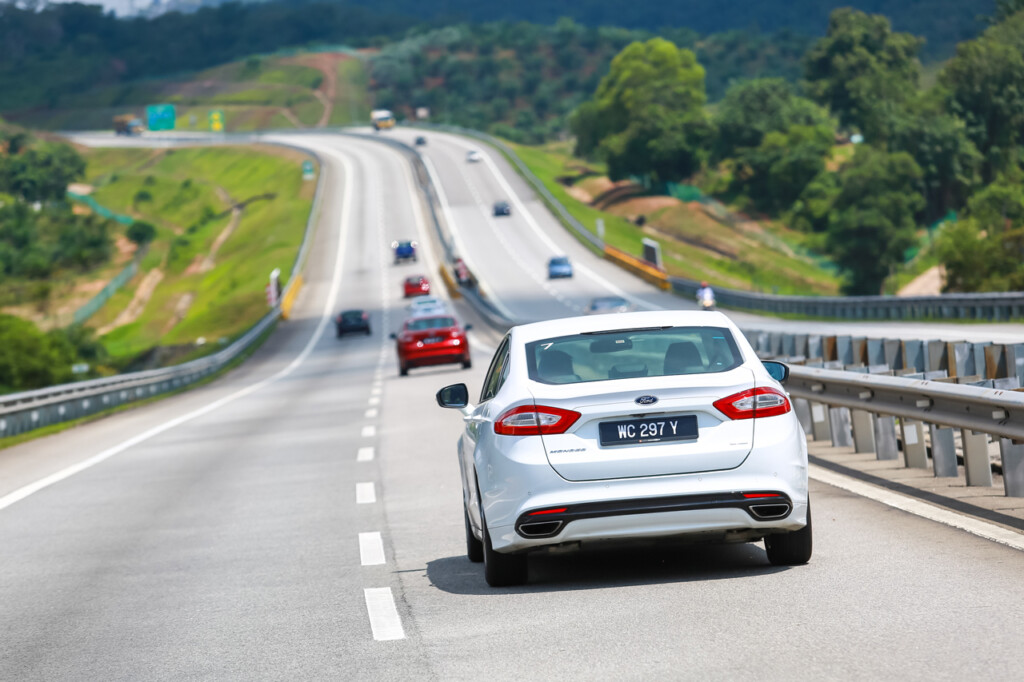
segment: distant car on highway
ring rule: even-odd
[[[418,146],[424,146],[428,143],[426,137],[422,136],[417,136],[415,139],[415,145]]]
[[[493,212],[494,216],[510,216],[512,212],[511,205],[506,201],[498,201],[494,203]]]
[[[526,583],[529,552],[546,548],[637,540],[735,543],[764,541],[768,560],[773,565],[801,565],[810,559],[812,547],[806,440],[784,387],[789,371],[785,364],[760,360],[739,329],[724,314],[689,311],[659,311],[610,316],[564,318],[513,327],[499,346],[484,377],[478,404],[471,404],[465,383],[449,385],[437,392],[437,403],[464,414],[464,431],[457,445],[461,474],[468,559],[484,563],[484,575],[491,587]]]
[[[335,318],[336,328],[336,336],[340,337],[347,333],[359,332],[368,335],[372,334],[368,315],[364,310],[356,309],[343,311]]]
[[[551,258],[548,263],[548,275],[549,279],[564,278],[571,278],[573,275],[573,269],[569,258],[564,256],[560,256]]]
[[[403,287],[404,297],[409,298],[417,296],[421,296],[430,294],[430,284],[427,278],[421,275],[414,275],[406,278],[403,283]]]
[[[589,315],[594,314],[617,313],[631,312],[635,310],[635,306],[626,299],[618,296],[607,296],[592,299],[588,305],[585,312]]]
[[[401,241],[393,241],[392,245],[394,256],[394,262],[396,265],[402,262],[409,260],[417,262],[417,251],[416,253],[417,242],[409,240],[403,240]]]
[[[445,314],[449,312],[447,304],[441,299],[435,296],[416,296],[412,300],[406,307],[407,315],[412,316],[427,314]]]
[[[405,320],[401,333],[389,335],[395,340],[400,374],[405,377],[412,368],[445,364],[460,363],[466,370],[472,366],[469,343],[465,332],[471,329],[471,325],[462,326],[453,315],[418,315]]]
[[[467,151],[466,158],[467,162],[472,163],[476,163],[482,161],[483,158],[481,153],[477,149]]]

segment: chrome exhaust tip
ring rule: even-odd
[[[760,520],[772,520],[784,518],[790,513],[791,509],[790,503],[781,503],[761,504],[751,505],[748,507],[749,513],[756,518]]]
[[[540,538],[551,537],[558,534],[564,524],[563,520],[551,520],[549,521],[540,521],[520,524],[517,528],[518,533],[525,538]]]

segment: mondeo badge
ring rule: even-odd
[[[646,395],[638,397],[634,400],[636,404],[645,406],[648,405],[652,405],[658,402],[658,398],[654,396],[650,395]]]

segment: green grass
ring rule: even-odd
[[[102,338],[115,361],[123,361],[156,345],[192,344],[199,336],[212,340],[237,336],[266,313],[264,289],[270,270],[279,267],[286,282],[305,229],[313,191],[312,183],[301,180],[302,154],[270,148],[211,147],[173,150],[99,150],[89,156],[88,180],[98,184],[95,194],[101,204],[126,210],[158,226],[158,235],[141,265],[139,275],[89,322],[96,328],[113,321],[132,299],[133,293],[148,272],[159,266],[165,275],[137,320],[113,330]],[[276,194],[273,199],[253,202],[244,209],[238,228],[217,252],[214,269],[204,272],[193,266],[204,259],[215,239],[229,222],[229,216],[211,217],[228,211],[231,206],[217,194],[220,187],[236,202],[269,192]],[[172,325],[176,310],[185,295],[194,297],[185,318]],[[153,195],[153,201],[132,206],[132,199],[142,187]]]
[[[583,162],[570,156],[568,143],[556,143],[542,147],[509,144],[553,195],[589,231],[596,234],[596,221],[603,218],[605,224],[605,241],[612,246],[635,255],[642,253],[641,240],[648,237],[660,243],[665,269],[671,274],[697,280],[704,279],[729,288],[777,292],[785,294],[835,293],[838,289],[838,280],[834,273],[800,253],[802,235],[777,224],[763,223],[759,229],[742,231],[697,215],[685,205],[661,209],[647,215],[649,226],[657,229],[657,233],[642,230],[622,216],[595,208],[574,198],[558,178],[577,175],[585,168],[600,175],[605,170],[601,165]]]
[[[347,59],[339,62],[337,69],[337,90],[329,125],[334,126],[350,125],[367,122],[371,109],[368,91],[368,75],[364,63],[356,59]]]

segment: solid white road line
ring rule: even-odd
[[[378,565],[382,565],[386,563],[382,538],[380,532],[368,532],[366,533],[359,533],[358,539],[359,543],[361,562],[362,566]]]
[[[357,462],[368,462],[373,460],[375,455],[373,446],[368,446],[359,448],[357,455]]]
[[[356,484],[356,504],[372,504],[376,502],[375,484],[372,482],[362,482]]]
[[[372,632],[375,640],[380,641],[397,640],[404,639],[405,635],[392,593],[391,588],[364,588],[364,594]]]
[[[908,496],[846,476],[817,465],[809,464],[809,475],[813,479],[935,522],[941,523],[1024,552],[1024,535],[995,524],[938,507]]]
[[[211,413],[239,399],[249,395],[291,374],[307,359],[321,338],[328,323],[332,320],[342,277],[344,254],[348,231],[351,222],[353,175],[351,163],[345,156],[320,150],[341,161],[345,176],[342,201],[342,217],[331,284],[318,325],[304,348],[292,362],[275,374],[197,409],[147,430],[91,457],[20,488],[0,498],[0,511],[38,492],[102,462],[156,436],[197,418]]]
[[[367,425],[362,428],[361,433],[362,438],[374,437],[376,433],[376,429],[374,425]]]

